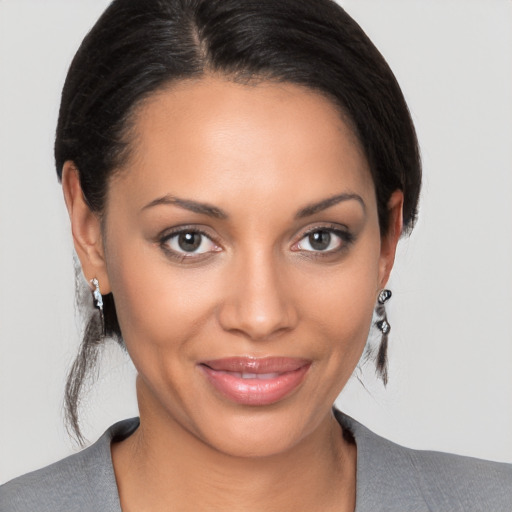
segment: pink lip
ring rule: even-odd
[[[278,357],[260,358],[236,357],[202,362],[199,366],[215,389],[234,402],[245,405],[266,405],[274,403],[286,397],[301,383],[312,362],[304,359]]]

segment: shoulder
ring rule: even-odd
[[[512,510],[512,464],[498,463],[473,458],[431,451],[415,450],[401,446],[379,436],[354,420],[336,411],[337,418],[343,426],[353,433],[358,450],[357,487],[359,510],[396,510],[402,505],[402,509],[422,511],[446,510],[463,512],[490,510],[497,512]]]
[[[0,512],[27,512],[35,510],[42,512],[76,512],[89,510],[120,511],[117,488],[111,458],[110,445],[113,439],[129,436],[138,427],[138,419],[134,418],[117,423],[108,429],[98,441],[84,450],[49,466],[14,479],[0,487]]]

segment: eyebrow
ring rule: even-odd
[[[143,207],[141,211],[160,205],[174,205],[198,214],[202,214],[219,219],[227,219],[228,215],[222,210],[210,204],[187,199],[183,199],[170,195],[166,195],[152,201]],[[299,219],[310,216],[345,201],[355,200],[360,203],[364,212],[366,213],[366,206],[363,199],[359,195],[355,194],[343,193],[325,199],[307,206],[301,209],[296,213],[295,218]]]
[[[171,195],[166,195],[152,201],[143,207],[141,211],[160,205],[175,205],[184,209],[197,213],[220,219],[225,219],[229,216],[225,212],[218,208],[209,204],[186,199],[182,199]]]
[[[362,207],[364,213],[366,214],[366,206],[364,201],[361,196],[356,194],[344,193],[343,194],[339,194],[309,205],[301,209],[296,213],[295,218],[299,219],[310,216],[322,211],[342,202],[353,200],[359,202]]]

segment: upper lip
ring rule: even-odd
[[[199,363],[217,371],[234,372],[241,373],[248,372],[256,374],[279,373],[284,373],[294,371],[307,365],[311,364],[311,361],[303,358],[283,357],[266,357],[262,358],[246,357],[231,357],[205,361]]]

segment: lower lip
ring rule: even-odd
[[[204,365],[199,365],[209,382],[223,395],[237,404],[259,406],[275,403],[283,399],[293,392],[301,383],[310,366],[310,363],[293,371],[283,373],[275,377],[266,379],[244,379],[236,376],[228,372],[216,371]]]

